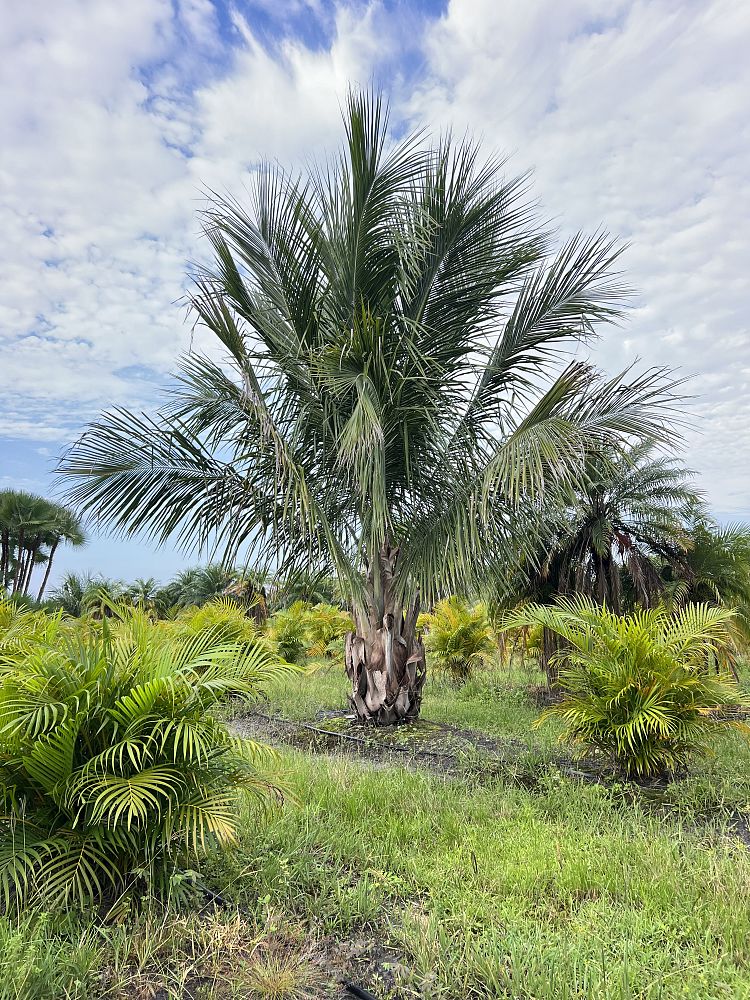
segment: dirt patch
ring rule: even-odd
[[[319,753],[332,753],[356,756],[371,766],[401,766],[427,769],[447,776],[465,774],[473,762],[485,761],[497,765],[516,763],[529,756],[529,746],[517,738],[497,739],[482,733],[422,719],[402,725],[384,728],[355,725],[345,712],[323,712],[312,722],[289,721],[280,717],[255,712],[235,719],[230,724],[233,731],[238,735]]]
[[[128,993],[135,1000],[166,1000],[177,995],[183,1000],[198,1000],[205,997],[219,998],[291,996],[313,1000],[344,1000],[352,996],[344,984],[351,983],[368,991],[379,1000],[395,1000],[400,997],[399,984],[408,970],[399,953],[389,946],[385,927],[354,931],[343,937],[317,934],[314,926],[289,922],[282,914],[269,914],[264,927],[237,911],[235,919],[219,925],[215,946],[210,955],[197,956],[187,943],[183,964],[174,967],[172,979],[192,966],[176,994],[174,980],[169,986],[159,983],[167,973],[163,967],[146,968],[128,983]],[[212,917],[205,915],[206,926],[210,933]]]
[[[599,758],[574,759],[561,752],[535,747],[515,738],[494,738],[484,733],[423,719],[403,725],[383,728],[354,725],[350,715],[342,711],[324,711],[308,722],[294,721],[257,712],[234,719],[231,725],[236,734],[272,744],[290,746],[312,753],[357,759],[364,768],[381,769],[397,766],[426,770],[446,778],[483,784],[497,780],[531,789],[539,789],[551,774],[561,774],[575,781],[604,785],[624,801],[668,814],[675,812],[669,800],[669,790],[680,775],[639,781],[626,780]],[[727,815],[723,810],[699,824],[705,829],[721,823],[724,833],[750,846],[750,821],[742,811],[734,810],[727,827]]]

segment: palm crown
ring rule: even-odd
[[[26,595],[29,591],[33,570],[39,563],[46,566],[38,597],[40,601],[48,582],[53,559],[59,546],[62,542],[72,546],[82,546],[86,540],[79,521],[71,510],[37,495],[23,491],[7,489],[0,491],[0,592],[9,591]]]
[[[505,180],[500,161],[481,162],[476,146],[445,139],[432,148],[417,134],[391,145],[387,140],[387,112],[378,96],[351,94],[345,115],[346,143],[339,158],[299,179],[274,166],[258,171],[247,208],[227,198],[215,198],[204,228],[214,250],[214,266],[200,271],[192,301],[199,320],[226,348],[226,364],[194,352],[182,361],[177,385],[155,418],[115,410],[93,424],[65,458],[61,470],[77,480],[69,495],[81,507],[125,531],[144,530],[161,540],[174,533],[221,546],[228,560],[244,548],[287,565],[329,563],[351,590],[360,626],[380,627],[390,603],[467,584],[503,545],[508,553],[513,502],[537,494],[548,481],[576,473],[585,449],[623,435],[663,435],[668,388],[662,372],[606,380],[580,361],[560,370],[560,348],[593,333],[596,322],[615,318],[624,293],[613,277],[614,244],[602,235],[575,238],[555,254],[529,203],[523,179]]]
[[[184,521],[204,539],[216,531],[233,553],[246,543],[269,544],[288,555],[303,538],[347,570],[353,555],[373,555],[386,540],[410,541],[408,566],[423,588],[468,560],[470,527],[493,522],[491,494],[504,498],[537,488],[551,468],[563,469],[584,439],[663,429],[661,415],[648,407],[665,388],[654,373],[635,384],[601,380],[583,363],[570,366],[541,394],[539,381],[565,341],[590,335],[597,320],[613,318],[623,290],[610,279],[615,250],[609,240],[576,238],[552,259],[547,235],[536,226],[520,180],[503,181],[498,163],[480,164],[475,147],[445,142],[428,150],[413,136],[387,150],[386,117],[380,100],[354,95],[349,100],[346,149],[340,160],[300,182],[271,167],[258,174],[248,213],[235,202],[216,200],[205,227],[215,251],[215,267],[202,273],[193,302],[199,316],[227,349],[232,372],[195,353],[183,361],[178,387],[156,421],[119,410],[92,427],[68,455],[62,470],[79,477],[75,498],[126,529],[146,528],[165,538]],[[453,552],[440,566],[427,562],[447,541]]]
[[[689,483],[690,474],[678,461],[657,453],[654,442],[644,441],[632,447],[608,454],[593,454],[587,457],[585,475],[568,504],[550,512],[550,522],[554,524],[554,514],[561,514],[561,524],[527,581],[516,584],[515,593],[524,590],[532,596],[546,598],[559,594],[586,594],[619,614],[623,603],[622,569],[634,594],[647,608],[660,599],[664,583],[659,571],[664,562],[679,572],[685,570],[690,539],[688,525],[702,505],[701,497]]]

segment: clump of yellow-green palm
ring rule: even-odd
[[[57,634],[63,626],[64,617],[61,612],[51,616],[43,611],[28,609],[13,599],[0,600],[0,660],[17,657],[36,643],[47,640],[52,634]]]
[[[303,601],[296,601],[288,607],[275,612],[269,620],[268,635],[282,657],[291,663],[299,663],[304,657],[317,658],[335,655],[338,650],[343,655],[343,640],[345,635],[353,629],[353,621],[349,613],[334,605],[322,603],[313,604]]]
[[[673,614],[663,607],[619,616],[585,598],[572,599],[559,599],[554,606],[528,605],[507,617],[504,627],[541,626],[563,638],[565,645],[556,655],[563,700],[545,711],[536,724],[556,716],[566,725],[562,738],[576,747],[581,756],[594,752],[630,778],[647,778],[682,771],[692,758],[709,752],[713,735],[730,724],[750,733],[745,724],[724,720],[718,710],[737,705],[743,700],[724,659],[732,645],[733,613],[726,609],[701,604],[688,606]]]
[[[42,635],[31,632],[22,642],[0,648],[0,900],[7,906],[21,906],[32,899],[85,906],[110,892],[121,892],[139,876],[148,878],[151,889],[166,888],[174,871],[212,846],[227,846],[236,840],[236,799],[246,791],[264,799],[278,790],[270,774],[267,750],[234,737],[212,711],[224,697],[255,699],[265,683],[287,668],[267,646],[230,639],[211,626],[193,635],[180,635],[151,621],[142,610],[118,610],[113,617],[96,622],[72,622],[58,615],[50,618]]]
[[[268,646],[268,642],[265,638],[263,629],[254,617],[249,616],[245,607],[231,598],[217,598],[199,607],[189,607],[178,612],[172,620],[165,624],[167,629],[176,635],[184,638],[198,636],[207,631],[212,631],[226,640],[251,644],[258,643]]]
[[[480,603],[472,606],[458,596],[452,596],[437,603],[431,613],[422,613],[419,618],[419,627],[425,631],[425,648],[432,663],[442,669],[458,682],[467,680],[473,669],[492,659],[496,652],[494,636],[485,605]]]
[[[307,630],[306,635],[307,655],[314,658],[343,656],[343,641],[346,634],[352,631],[354,626],[352,617],[348,612],[335,605],[327,603],[318,603],[310,606],[307,616]]]

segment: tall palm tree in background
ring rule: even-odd
[[[51,519],[46,538],[46,543],[49,547],[44,576],[36,600],[41,601],[48,583],[54,557],[61,543],[74,547],[80,547],[86,544],[86,537],[79,520],[71,510],[58,504],[54,504]]]
[[[689,526],[703,502],[690,482],[691,473],[678,462],[659,453],[655,441],[646,440],[621,450],[601,450],[587,456],[582,477],[568,496],[558,496],[545,509],[544,521],[552,529],[542,540],[543,549],[527,568],[519,567],[504,586],[511,606],[530,600],[549,604],[556,597],[577,595],[591,599],[615,614],[623,613],[625,604],[637,603],[646,608],[654,607],[665,595],[665,567],[681,579],[689,572],[689,552],[692,542]],[[541,662],[551,684],[556,680],[555,655],[560,649],[560,638],[554,631],[544,628],[541,645]]]
[[[645,441],[635,446],[618,452],[590,454],[587,458],[584,475],[561,512],[562,520],[554,538],[538,563],[531,584],[535,599],[574,594],[590,597],[616,614],[623,613],[623,580],[633,596],[643,607],[652,607],[661,599],[664,583],[659,568],[668,564],[678,572],[685,572],[691,540],[689,523],[701,505],[701,499],[690,482],[690,473],[675,460],[659,454],[653,441]]]
[[[736,609],[735,623],[746,640],[750,640],[750,525],[739,523],[720,526],[704,514],[696,519],[690,530],[690,545],[686,554],[684,565],[678,566],[668,563],[663,566],[661,572],[667,594],[675,605],[686,605],[690,603],[705,603]]]
[[[29,592],[34,566],[45,565],[45,572],[37,599],[41,600],[48,581],[55,553],[62,542],[76,547],[85,544],[85,537],[79,520],[71,510],[37,495],[25,491],[5,490],[0,492],[0,586],[11,593],[25,595]]]
[[[433,147],[419,134],[389,144],[386,109],[376,95],[351,94],[345,112],[346,143],[339,157],[297,179],[275,165],[258,170],[247,206],[218,197],[206,215],[205,233],[214,251],[214,265],[202,271],[191,300],[198,319],[226,350],[223,364],[196,352],[183,359],[177,388],[153,418],[115,409],[90,426],[61,463],[72,503],[119,530],[144,533],[160,541],[174,535],[214,547],[230,565],[242,550],[281,570],[332,566],[350,595],[357,628],[345,645],[354,708],[359,718],[385,724],[417,715],[425,676],[424,648],[416,630],[420,601],[474,585],[498,551],[510,560],[533,553],[533,531],[516,532],[514,512],[519,501],[540,497],[548,486],[579,477],[583,454],[627,437],[664,437],[671,389],[663,371],[605,379],[583,361],[561,366],[560,350],[592,336],[598,323],[616,318],[624,296],[612,272],[618,251],[607,237],[574,238],[555,254],[550,233],[539,225],[522,179],[505,179],[500,161],[482,161],[473,143],[446,138]]]
[[[23,584],[28,572],[31,552],[31,543],[47,526],[51,513],[51,507],[44,498],[24,491],[6,490],[0,494],[0,530],[2,534],[2,552],[0,568],[0,574],[4,588],[14,593],[24,592]]]

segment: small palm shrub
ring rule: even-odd
[[[343,637],[355,627],[349,614],[337,606],[323,603],[312,605],[304,601],[296,601],[288,607],[277,611],[269,619],[268,635],[282,657],[290,663],[298,663],[305,657],[321,657],[335,654],[338,647],[343,655]]]
[[[154,623],[141,610],[123,610],[114,618],[78,623],[54,617],[43,639],[33,633],[0,652],[0,792],[4,801],[0,821],[0,896],[7,906],[41,898],[47,903],[88,905],[99,896],[126,888],[140,872],[156,890],[165,888],[177,867],[214,845],[223,847],[235,841],[235,801],[244,789],[263,798],[274,792],[274,783],[264,775],[264,751],[257,745],[234,738],[210,710],[224,697],[255,698],[262,684],[286,668],[264,645],[230,641],[211,628],[185,639]]]
[[[277,611],[269,618],[268,636],[275,644],[280,656],[290,663],[298,663],[306,653],[308,637],[308,613],[311,606],[303,601],[296,601],[287,608]]]
[[[245,608],[232,599],[224,597],[213,600],[199,607],[190,607],[180,611],[168,626],[173,633],[184,638],[195,637],[209,631],[227,641],[267,644],[255,618],[248,615]]]
[[[425,630],[425,648],[433,664],[447,672],[455,681],[462,682],[468,679],[474,667],[483,664],[492,658],[496,649],[486,607],[482,603],[472,607],[460,598],[453,596],[438,603],[431,613],[423,613],[419,619],[419,627]]]
[[[324,603],[319,603],[309,607],[306,616],[306,654],[312,657],[334,656],[338,651],[343,655],[343,638],[355,628],[351,615],[336,605]]]
[[[0,659],[19,655],[32,642],[46,641],[50,637],[58,632],[61,626],[61,614],[51,616],[42,611],[28,610],[13,597],[0,601]]]
[[[557,716],[566,724],[562,737],[576,748],[580,756],[593,752],[631,778],[647,778],[680,771],[692,757],[708,753],[712,735],[731,724],[750,732],[744,725],[720,719],[714,710],[737,705],[742,697],[731,675],[721,666],[723,653],[731,646],[733,612],[708,605],[691,605],[672,615],[664,607],[620,617],[584,598],[568,600],[560,599],[555,606],[529,605],[508,617],[506,628],[528,625],[546,627],[564,640],[567,646],[557,654],[563,700],[545,711],[536,724]]]

